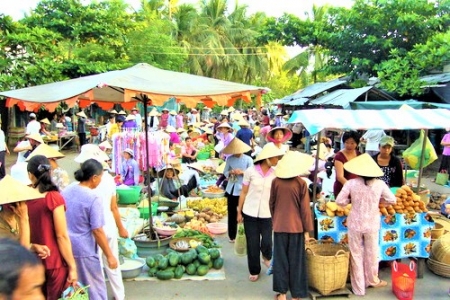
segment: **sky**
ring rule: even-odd
[[[303,18],[305,11],[310,11],[313,4],[320,5],[328,4],[350,7],[354,0],[238,0],[239,4],[248,6],[248,13],[252,14],[260,11],[265,12],[268,16],[279,17],[285,12],[293,14]],[[23,17],[24,13],[28,13],[31,9],[35,8],[39,0],[0,0],[0,12],[13,17],[13,19],[17,20]],[[141,0],[124,0],[136,9],[140,8]],[[179,4],[187,3],[196,4],[200,1],[196,0],[179,0]],[[234,6],[235,0],[228,0],[230,7]],[[81,0],[85,3],[89,3],[91,0]]]

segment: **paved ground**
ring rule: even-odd
[[[225,261],[225,271],[226,279],[219,281],[191,281],[125,282],[127,300],[154,299],[190,299],[194,300],[203,299],[273,299],[272,282],[272,277],[265,274],[266,268],[262,266],[262,273],[259,280],[253,283],[248,280],[248,273],[246,261],[246,257],[238,257],[234,255],[232,244],[228,243],[226,236],[219,236],[218,240],[222,247],[222,251]],[[449,279],[435,275],[425,268],[424,278],[416,280],[415,299],[449,299],[447,292],[450,286]],[[381,267],[380,276],[389,283],[387,287],[376,289],[368,289],[365,299],[396,299],[391,291],[391,277],[389,267]],[[433,192],[446,193],[450,194],[450,189],[430,182],[435,173],[435,164],[425,171],[424,183]],[[60,164],[73,177],[73,173],[79,165],[72,160],[77,154],[72,151],[65,151],[66,157],[60,160]],[[16,155],[9,155],[6,160],[7,168],[15,163]],[[329,299],[346,299],[346,297],[325,297]]]

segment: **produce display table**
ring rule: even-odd
[[[381,216],[381,227],[379,241],[379,261],[388,261],[405,258],[417,258],[419,261],[419,268],[422,263],[419,258],[429,258],[431,247],[431,231],[434,227],[434,223],[427,213],[417,213],[409,216],[397,213],[393,215]],[[314,209],[317,223],[317,239],[331,241],[338,243],[348,244],[347,216],[338,217],[340,216],[330,217],[318,210],[316,205]]]

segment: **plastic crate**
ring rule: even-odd
[[[118,203],[121,204],[135,204],[139,201],[140,197],[141,187],[139,186],[131,186],[127,187],[121,188],[116,188],[116,192],[118,196]]]

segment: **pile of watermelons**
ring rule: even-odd
[[[209,249],[199,244],[195,249],[191,249],[186,252],[181,253],[168,248],[168,255],[157,254],[146,258],[146,263],[149,268],[148,275],[151,277],[155,277],[161,280],[179,279],[183,277],[184,274],[203,276],[207,274],[210,269],[214,269],[218,270],[223,267],[224,261],[220,254],[219,248],[213,248]]]

